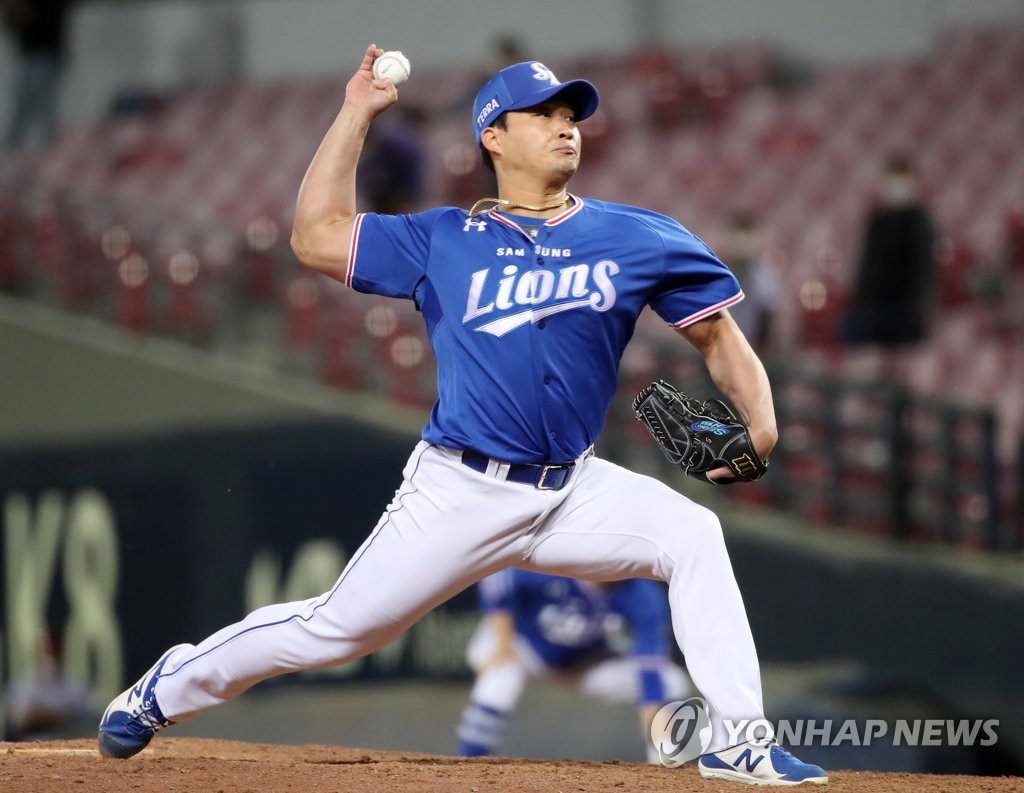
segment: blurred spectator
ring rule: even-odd
[[[887,160],[880,187],[879,201],[868,217],[864,233],[862,252],[851,301],[844,319],[843,340],[850,345],[870,343],[892,346],[921,341],[926,337],[937,279],[936,232],[930,211],[919,195],[916,175],[911,161],[906,155],[894,155]]]
[[[729,311],[754,347],[763,350],[771,346],[774,323],[782,290],[781,280],[764,255],[764,243],[762,230],[757,216],[753,211],[739,210],[731,215],[722,252],[722,259],[730,268],[738,279],[745,295],[744,300],[730,307]]]
[[[483,618],[467,649],[467,658],[477,677],[457,730],[459,756],[490,756],[500,748],[508,721],[530,679],[542,678],[573,686],[585,694],[610,701],[635,703],[639,709],[639,722],[649,762],[658,762],[656,751],[648,737],[648,728],[657,710],[668,701],[685,698],[690,686],[684,672],[670,657],[670,620],[666,595],[660,583],[639,578],[601,584],[509,568],[480,581],[479,590]]]
[[[425,135],[423,128],[427,116],[419,107],[397,105],[393,111],[370,128],[366,138],[358,170],[359,190],[367,211],[389,214],[399,214],[416,211],[424,196],[424,175],[426,166]]]
[[[11,681],[6,692],[7,702],[4,741],[21,741],[79,737],[92,734],[100,714],[94,704],[89,690],[82,684],[64,677],[59,668],[56,649],[52,637],[47,633],[41,637],[36,668],[26,677]]]
[[[495,37],[492,42],[492,54],[490,63],[481,70],[482,83],[486,82],[493,74],[510,65],[521,62],[527,59],[524,47],[519,38],[513,34],[506,32]]]
[[[488,59],[481,63],[478,72],[467,81],[466,90],[442,108],[442,114],[449,114],[464,118],[470,116],[476,94],[484,84],[488,82],[494,74],[507,66],[527,60],[524,47],[518,37],[510,33],[502,33],[493,38]]]
[[[488,56],[467,80],[464,90],[435,111],[438,116],[454,118],[461,123],[470,117],[476,93],[501,69],[528,59],[520,39],[512,33],[502,33],[493,38]],[[448,190],[452,195],[449,200],[457,204],[465,198],[471,203],[479,197],[494,195],[497,188],[494,174],[480,164],[478,155],[473,158],[472,170],[460,176],[458,188]]]
[[[1005,222],[1005,252],[1007,265],[1010,269],[1024,272],[1024,200],[1017,203],[1008,211]]]
[[[12,41],[16,58],[11,83],[11,113],[4,141],[4,149],[13,151],[24,146],[35,132],[42,144],[49,145],[56,138],[59,91],[65,63],[66,49],[66,24],[72,0],[0,0],[3,24]]]

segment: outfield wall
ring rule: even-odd
[[[411,445],[408,436],[334,419],[218,430],[197,430],[151,437],[19,450],[0,455],[4,632],[2,639],[4,680],[23,676],[31,669],[35,636],[48,626],[62,638],[64,667],[70,676],[86,681],[104,702],[171,643],[198,640],[261,605],[316,596],[329,588],[391,499]],[[1021,681],[1024,590],[1012,567],[830,536],[776,516],[723,512],[730,550],[763,661],[858,661],[873,679],[945,702],[945,716],[999,719],[1001,749],[1019,750],[1024,728]],[[473,592],[465,592],[427,617],[393,645],[350,666],[314,675],[365,681],[466,678],[463,650],[475,622]]]

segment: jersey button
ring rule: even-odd
[[[545,385],[550,384],[551,380],[550,376],[544,376],[543,381]]]
[[[540,329],[544,329],[546,323],[543,319],[538,322],[537,327]]]
[[[544,258],[539,258],[538,257],[537,262],[539,265],[544,265],[545,261]]]
[[[550,434],[550,438],[552,439],[556,438],[556,434],[553,430]]]

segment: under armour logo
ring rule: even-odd
[[[551,85],[556,86],[561,83],[550,69],[540,62],[534,62],[530,65],[534,72],[534,79],[548,81]]]
[[[478,232],[483,232],[487,226],[487,222],[483,220],[479,220],[472,218],[467,218],[464,225],[463,231],[468,232],[472,228],[476,228]]]

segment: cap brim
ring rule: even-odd
[[[599,102],[599,95],[595,86],[587,80],[574,79],[532,94],[527,98],[511,105],[506,110],[520,110],[535,106],[557,96],[566,100],[574,112],[576,122],[582,121],[592,116],[596,112]]]

